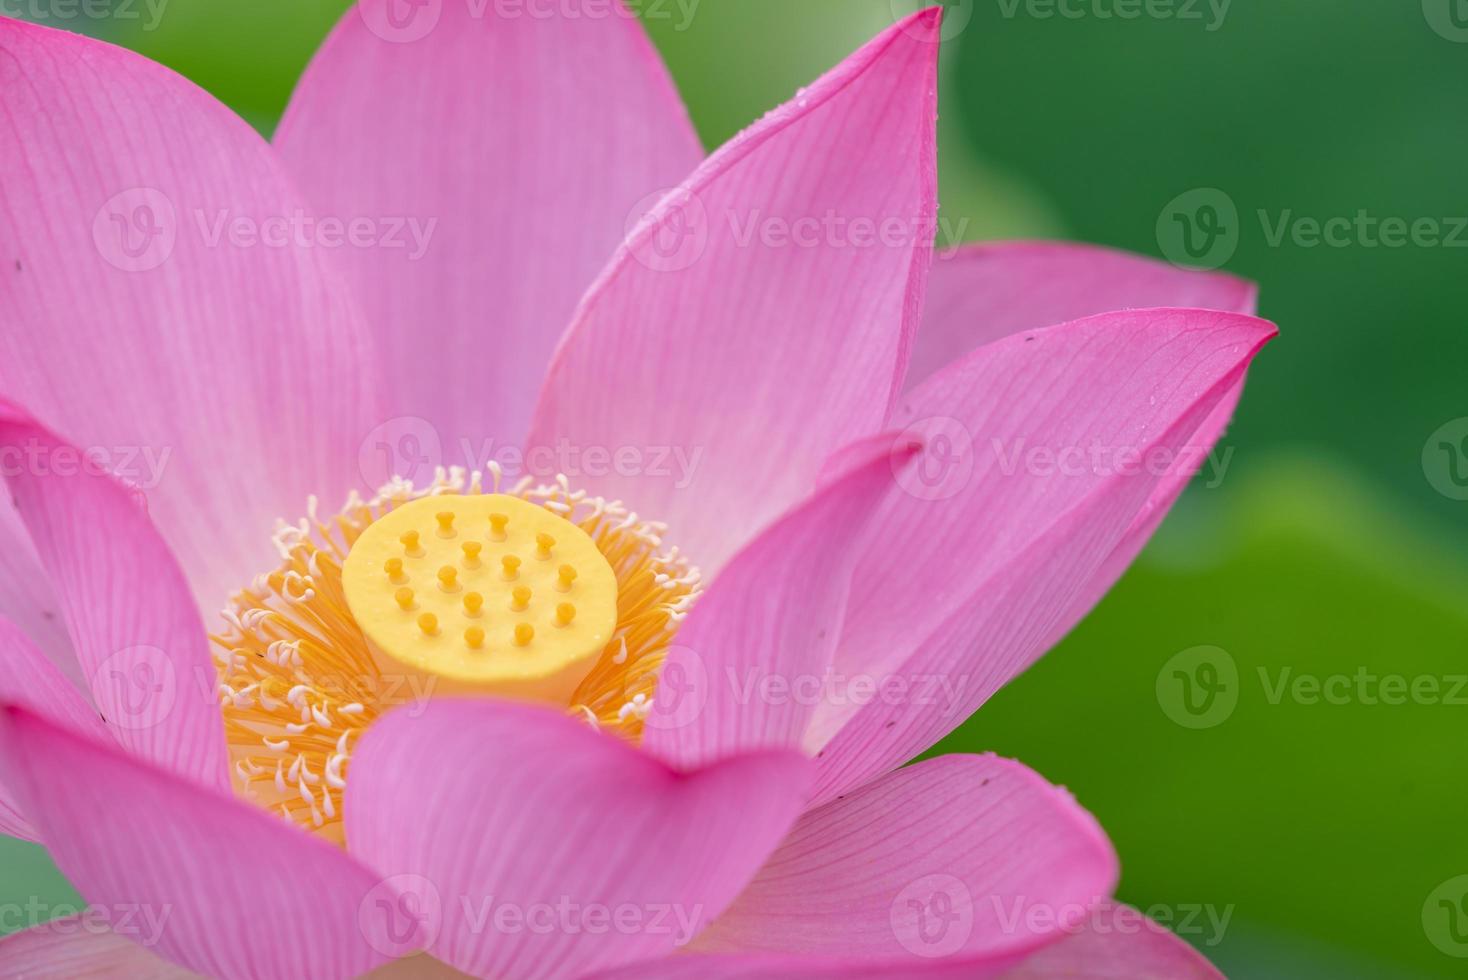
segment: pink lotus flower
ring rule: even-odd
[[[619,5],[564,2],[554,12],[361,0],[316,56],[271,147],[200,90],[126,50],[12,21],[0,21],[5,238],[0,255],[0,459],[15,507],[0,510],[0,829],[44,844],[91,906],[84,919],[44,925],[0,942],[5,975],[352,976],[394,963],[413,976],[444,967],[491,977],[1216,976],[1187,946],[1109,902],[1119,870],[1104,833],[1068,795],[1013,761],[956,755],[908,765],[1065,634],[1132,561],[1231,416],[1251,357],[1273,336],[1246,284],[1087,247],[1034,244],[978,246],[933,265],[936,10],[900,22],[706,160],[653,49]],[[268,530],[311,497],[311,520]],[[524,446],[523,477],[495,453]],[[315,499],[348,501],[338,516],[317,515]]]

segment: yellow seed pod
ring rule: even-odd
[[[360,534],[343,564],[343,586],[349,608],[385,673],[408,668],[440,679],[434,689],[442,693],[483,693],[564,703],[611,639],[617,623],[617,580],[611,567],[586,532],[549,509],[517,497],[498,494],[442,494],[410,501],[386,513]]]

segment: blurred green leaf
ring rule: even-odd
[[[1054,0],[997,0],[966,4],[974,15],[957,43],[948,104],[961,114],[967,135],[989,160],[1039,186],[1080,238],[1160,256],[1156,227],[1163,210],[1176,196],[1201,187],[1222,190],[1238,209],[1237,251],[1225,268],[1261,282],[1263,312],[1282,326],[1281,339],[1256,366],[1235,434],[1245,446],[1323,446],[1346,457],[1380,483],[1462,528],[1463,506],[1435,494],[1422,479],[1420,455],[1427,436],[1448,420],[1468,415],[1464,384],[1468,350],[1463,311],[1468,308],[1468,201],[1464,195],[1468,132],[1460,121],[1468,92],[1468,47],[1434,31],[1419,0],[1387,3],[1346,0],[1285,0],[1229,4],[1221,21],[1207,0],[1156,5],[1195,18],[1106,17],[1122,6],[1109,0],[1065,0],[1080,17],[1059,16]],[[1435,221],[1447,236],[1457,229],[1457,247],[1383,247],[1350,231],[1344,248],[1269,240],[1280,220],[1354,218],[1363,208],[1372,217]]]
[[[0,867],[6,870],[0,878],[0,936],[16,932],[80,911],[82,899],[55,867],[44,850],[39,846],[0,835]]]

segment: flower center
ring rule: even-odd
[[[481,694],[551,701],[595,727],[637,742],[672,638],[699,591],[699,572],[662,540],[665,528],[626,511],[620,504],[572,490],[564,477],[544,486],[527,479],[504,489],[498,468],[490,466],[488,489],[477,472],[442,471],[426,489],[397,479],[369,502],[353,496],[338,515],[321,521],[311,500],[306,521],[279,527],[275,537],[282,564],[235,595],[223,614],[227,628],[214,636],[221,702],[237,791],[324,837],[342,843],[341,804],[353,745],[385,711],[439,695]]]
[[[343,569],[344,592],[351,614],[365,635],[384,675],[402,671],[404,667],[444,680],[440,692],[492,694],[566,704],[613,635],[617,621],[617,578],[589,534],[546,508],[504,493],[420,498],[394,510],[369,526],[353,543]]]

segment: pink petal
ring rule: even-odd
[[[950,963],[939,961],[916,964],[908,960],[895,969],[889,964],[862,964],[846,960],[805,956],[754,954],[693,954],[668,957],[596,974],[588,980],[910,980],[986,980],[1003,971],[1002,966],[969,962]]]
[[[13,793],[0,783],[0,834],[31,842],[39,842],[38,834],[27,821]]]
[[[363,0],[343,18],[304,75],[274,141],[320,214],[408,218],[419,222],[416,238],[409,227],[402,248],[344,249],[342,256],[378,334],[395,415],[421,417],[433,425],[447,463],[466,463],[459,453],[488,453],[521,438],[552,351],[583,293],[627,231],[639,201],[676,184],[702,160],[702,148],[659,57],[620,0],[568,0],[536,6],[450,2],[400,6],[398,0]]]
[[[22,977],[28,980],[70,980],[81,976],[97,980],[182,980],[196,975],[154,955],[129,936],[120,935],[87,919],[73,916],[55,920],[0,939],[0,969],[6,977]],[[142,922],[124,927],[141,940],[149,935]]]
[[[161,925],[151,949],[171,961],[211,976],[297,977],[309,966],[311,976],[353,977],[383,962],[387,937],[372,925],[373,899],[390,896],[387,885],[339,849],[255,807],[167,774],[114,749],[54,726],[22,708],[0,707],[0,772],[16,790],[57,864],[93,907],[135,911]]]
[[[76,688],[47,657],[16,625],[0,618],[0,703],[21,704],[57,725],[76,731],[103,742],[111,741],[111,736],[96,711]],[[0,832],[32,841],[37,840],[35,833],[24,820],[13,792],[0,782]]]
[[[925,980],[978,980],[997,976],[1005,980],[1223,980],[1223,976],[1186,943],[1135,910],[1108,902],[1094,908],[1080,925],[1067,929],[1064,937],[1025,958],[1020,965],[1006,970],[1000,962],[932,960],[900,963],[859,963],[841,959],[771,954],[700,954],[675,956],[597,974],[592,980],[829,980],[897,980],[904,977]]]
[[[844,443],[880,429],[898,384],[921,307],[934,217],[935,58],[939,13],[935,7],[885,32],[789,104],[774,111],[712,157],[639,226],[583,303],[551,366],[532,427],[531,447],[602,447],[644,460],[647,465],[585,475],[580,484],[671,525],[670,536],[710,575],[752,534],[808,494],[826,456]],[[670,448],[691,465],[656,464]],[[887,235],[862,233],[888,221]]]
[[[80,36],[0,18],[0,144],[8,153],[0,209],[0,396],[21,403],[147,493],[151,513],[188,570],[196,594],[212,614],[234,590],[278,561],[269,539],[275,518],[300,516],[311,492],[335,504],[355,480],[358,449],[378,415],[367,398],[373,380],[363,348],[367,337],[339,281],[326,271],[327,249],[233,238],[228,229],[237,222],[281,224],[305,213],[267,145],[240,119],[181,77],[128,51]]]
[[[939,257],[931,272],[923,324],[918,333],[907,381],[909,389],[978,347],[1015,334],[1110,311],[1159,307],[1200,308],[1254,315],[1258,291],[1255,284],[1225,274],[1180,269],[1168,263],[1107,248],[1067,242],[1020,241],[971,245]],[[1188,442],[1199,450],[1199,457],[1165,477],[1120,544],[1075,604],[1075,611],[1057,631],[1056,641],[1090,610],[1135,559],[1227,427],[1243,390],[1240,384]]]
[[[119,482],[81,463],[81,450],[56,438],[18,408],[0,403],[0,452],[31,446],[53,466],[6,470],[6,483],[57,592],[90,693],[116,740],[130,752],[161,767],[218,789],[229,787],[223,729],[215,697],[216,675],[203,625],[176,560],[136,500]]]
[[[1036,953],[1016,969],[1004,975],[1004,980],[1058,980],[1081,977],[1091,980],[1223,980],[1223,976],[1202,955],[1162,926],[1129,907],[1108,903],[1092,911],[1083,927],[1065,939]]]
[[[81,672],[59,611],[59,604],[20,519],[6,495],[0,494],[0,616],[13,622],[25,631],[59,668],[75,679],[81,679]],[[4,472],[4,461],[0,461],[0,472]]]
[[[1069,613],[1058,622],[1053,630],[1053,639],[1044,645],[1048,648],[1055,645],[1098,603],[1136,559],[1223,435],[1243,394],[1244,382],[1242,378],[1222,399],[1186,443],[1197,451],[1193,458],[1179,461],[1164,474],[1146,503],[1135,517],[1125,534],[1072,603]]]
[[[1208,311],[1158,310],[1110,314],[1009,338],[981,348],[906,395],[892,425],[926,438],[930,451],[911,468],[915,476],[873,518],[874,544],[856,570],[850,608],[834,667],[843,676],[872,676],[885,685],[885,697],[825,702],[818,710],[807,745],[821,748],[818,800],[829,797],[912,758],[958,724],[1048,647],[1140,513],[1189,448],[1187,443],[1240,383],[1249,361],[1276,332],[1272,325],[1249,317]]]
[[[697,950],[714,953],[798,954],[847,960],[854,965],[882,965],[895,974],[933,962],[1005,965],[1081,922],[1091,907],[1110,894],[1119,874],[1115,854],[1098,825],[1073,799],[1018,763],[989,756],[947,756],[893,772],[840,799],[807,813],[733,906],[697,939]]]
[[[1165,307],[1211,309],[1252,315],[1256,312],[1257,286],[1225,274],[1184,270],[1163,262],[1107,248],[1064,242],[1020,241],[972,245],[939,257],[932,265],[923,322],[917,336],[906,384],[910,390],[940,369],[985,344],[1010,335],[1111,311]]]
[[[421,712],[397,710],[369,729],[354,755],[344,810],[350,848],[396,880],[419,881],[428,947],[435,957],[474,975],[513,978],[573,976],[671,952],[729,904],[794,822],[807,786],[807,763],[794,753],[748,755],[690,774],[679,774],[634,748],[553,711],[526,705],[482,701],[433,700]],[[586,915],[639,915],[637,928],[598,926],[569,912],[550,912],[553,928],[529,929],[541,906],[569,903]],[[518,930],[503,917],[517,912],[524,917]]]
[[[732,559],[687,617],[668,656],[645,730],[644,747],[677,767],[691,770],[728,756],[757,749],[799,749],[836,646],[864,524],[912,453],[894,457],[892,437],[881,437],[859,446],[865,457],[851,461],[849,470],[758,536]]]

